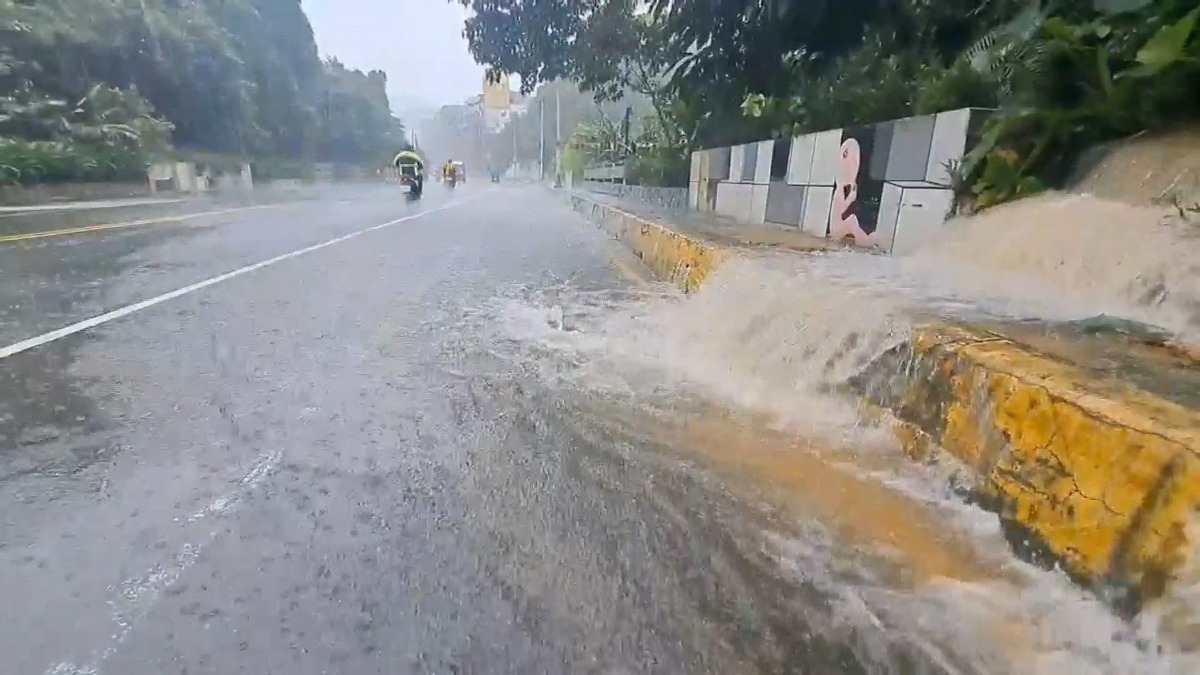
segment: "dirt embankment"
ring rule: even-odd
[[[1142,135],[1100,146],[1084,154],[1077,164],[1070,186],[1070,190],[1141,206],[1152,205],[1180,205],[1186,207],[1200,204],[1200,127],[1166,134]]]

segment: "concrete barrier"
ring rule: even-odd
[[[967,469],[970,497],[998,514],[1015,551],[1029,561],[1061,567],[1075,580],[1108,600],[1114,607],[1132,613],[1164,593],[1174,580],[1197,576],[1200,514],[1200,413],[1120,382],[1104,381],[1067,362],[1036,351],[1002,335],[968,326],[932,324],[916,327],[910,340],[878,359],[847,384],[848,388],[893,416],[900,445],[910,457],[923,462],[938,456],[952,457]],[[670,226],[577,195],[572,197],[574,207],[611,235],[629,245],[656,273],[688,292],[696,289],[722,262],[738,254],[738,249],[672,230]]]
[[[979,134],[989,111],[978,109],[963,109],[824,131],[788,138],[764,140],[731,147],[707,149],[692,153],[688,200],[691,209],[712,211],[751,225],[774,224],[797,228],[815,236],[851,240],[855,245],[899,252],[911,251],[938,234],[954,207],[952,168]]]
[[[672,283],[685,292],[696,289],[726,256],[732,253],[731,249],[713,244],[701,238],[684,234],[665,226],[639,217],[634,214],[573,194],[571,199],[576,210],[583,212],[605,232],[624,243],[660,277]]]

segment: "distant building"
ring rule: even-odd
[[[501,75],[498,81],[489,81],[485,74],[481,98],[482,116],[485,128],[490,132],[496,132],[501,130],[513,116],[523,114],[528,106],[528,98],[511,89],[509,75]]]

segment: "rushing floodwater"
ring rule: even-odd
[[[1103,314],[1149,323],[1185,340],[1197,336],[1200,265],[1188,227],[1154,212],[1086,198],[1056,196],[1011,206],[979,220],[955,224],[957,235],[915,257],[897,258],[841,253],[805,257],[766,255],[727,264],[692,298],[650,283],[634,291],[615,291],[567,281],[548,291],[516,290],[469,313],[464,331],[494,334],[492,357],[550,386],[580,411],[592,410],[610,434],[636,432],[678,455],[729,470],[726,475],[781,479],[790,507],[739,544],[756,548],[805,592],[792,597],[788,611],[810,617],[804,630],[820,627],[828,644],[841,645],[868,672],[1195,673],[1200,660],[1176,652],[1159,629],[1159,613],[1151,607],[1134,626],[1124,624],[1061,576],[1013,560],[992,517],[962,503],[945,489],[945,477],[905,465],[886,432],[860,424],[854,402],[832,393],[834,387],[905,337],[915,322],[930,315],[970,318],[1072,320]]]

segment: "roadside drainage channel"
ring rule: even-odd
[[[1200,412],[1037,351],[992,329],[932,322],[915,328],[911,339],[880,357],[846,384],[869,404],[887,409],[896,418],[895,433],[904,451],[916,461],[931,461],[944,452],[972,470],[967,496],[998,515],[1011,546],[1022,559],[1047,567],[1059,566],[1079,584],[1088,587],[1128,617],[1173,587],[1200,581]],[[656,274],[688,293],[696,290],[722,262],[740,254],[737,249],[676,231],[669,226],[578,195],[569,196],[573,207],[605,232],[629,246]]]

